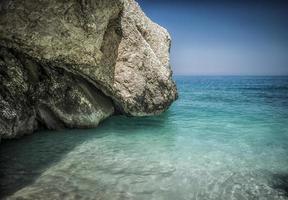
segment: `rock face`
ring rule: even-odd
[[[71,127],[95,127],[102,120],[110,116],[115,112],[132,116],[142,116],[158,114],[166,110],[177,97],[177,92],[175,84],[171,78],[172,74],[169,63],[169,51],[171,39],[167,31],[147,18],[138,5],[134,0],[41,0],[1,0],[0,5],[0,138],[11,138],[30,133],[42,127],[52,129]]]

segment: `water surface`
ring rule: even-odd
[[[92,199],[115,200],[119,199],[168,200],[196,199],[205,200],[259,199],[268,200],[288,199],[288,77],[181,77],[176,77],[180,97],[165,114],[155,117],[131,118],[120,116],[114,116],[104,122],[97,129],[83,130],[68,130],[57,132],[44,131],[16,140],[2,142],[0,146],[0,196],[10,199],[22,198],[27,199]]]

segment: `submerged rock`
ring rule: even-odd
[[[11,138],[30,133],[40,128],[58,129],[68,127],[95,127],[102,120],[116,112],[132,116],[141,116],[158,114],[166,110],[177,97],[177,93],[169,62],[169,51],[171,40],[167,31],[147,18],[138,5],[134,0],[83,1],[79,0],[46,0],[42,1],[34,0],[2,0],[0,5],[0,133],[2,138]]]

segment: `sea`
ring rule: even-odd
[[[41,131],[31,135],[12,140],[2,140],[0,147],[0,199],[20,199],[63,200],[67,199],[104,200],[235,200],[288,200],[288,76],[175,76],[179,94],[178,100],[164,113],[158,116],[148,117],[129,117],[117,115],[105,120],[96,129],[75,129],[56,131]]]

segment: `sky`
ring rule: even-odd
[[[148,17],[168,30],[172,38],[171,57],[171,65],[175,75],[288,75],[288,1],[274,0],[267,1],[263,0],[192,0],[137,0],[141,7]]]

